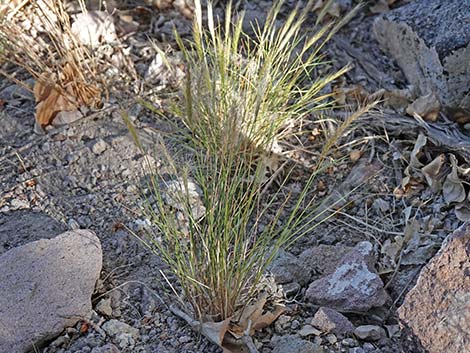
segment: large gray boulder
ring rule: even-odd
[[[418,94],[422,96],[435,92],[438,96],[443,106],[449,108],[456,115],[469,114],[470,106],[469,84],[470,80],[470,2],[466,0],[415,0],[380,17],[374,22],[374,31],[379,42],[384,50],[394,58],[410,83],[418,89]]]
[[[371,243],[365,241],[356,245],[350,252],[346,254],[333,273],[312,282],[308,288],[305,295],[306,299],[313,303],[331,308],[341,312],[365,312],[372,308],[384,305],[388,297],[383,287],[383,283],[376,271],[374,267],[375,259],[373,253],[373,248]]]
[[[56,336],[66,327],[72,326],[77,323],[80,319],[88,316],[92,308],[91,297],[102,266],[102,254],[100,241],[93,232],[86,230],[77,230],[64,233],[52,239],[42,239],[10,250],[0,256],[0,352],[17,353],[22,353],[40,346],[43,342]]]
[[[440,353],[451,353],[470,352],[470,222],[457,230],[447,238],[441,249],[429,263],[422,270],[416,284],[406,296],[404,302],[398,311],[403,329],[402,336],[404,343],[404,351],[411,353],[425,352]]]

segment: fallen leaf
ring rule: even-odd
[[[73,22],[71,28],[72,32],[81,44],[95,47],[105,43],[112,43],[118,39],[112,16],[108,12],[102,11],[89,11],[86,13],[82,13],[72,16]]]
[[[441,107],[439,100],[437,96],[433,91],[427,95],[422,96],[417,99],[406,108],[406,113],[413,117],[415,113],[425,120],[433,122],[437,120]]]
[[[69,112],[69,114],[63,114],[58,122],[59,125],[79,119],[82,115],[79,111],[80,106],[91,107],[99,107],[101,104],[101,91],[94,85],[84,83],[79,80],[81,76],[77,68],[69,64],[65,64],[58,78],[57,75],[44,73],[37,79],[33,88],[34,97],[37,104],[35,116],[37,126],[43,128],[51,124],[60,112]]]
[[[385,13],[386,12],[390,11],[389,5],[387,0],[378,0],[376,4],[370,7],[370,11],[375,14]]]
[[[352,150],[350,153],[350,158],[352,162],[355,162],[359,160],[362,155],[362,152],[359,150]]]
[[[220,322],[205,322],[201,324],[200,328],[200,332],[208,339],[212,342],[222,348],[224,337],[228,329],[230,322],[230,318]]]
[[[439,191],[441,183],[439,176],[441,169],[446,159],[444,154],[441,154],[431,162],[422,168],[420,168],[428,184],[434,192]]]
[[[427,138],[422,134],[419,134],[416,141],[413,149],[410,156],[410,166],[414,168],[419,168],[423,166],[423,165],[419,160],[419,155],[421,151],[421,149],[425,146],[427,142]]]
[[[250,335],[254,334],[255,330],[259,330],[268,326],[278,318],[281,314],[285,312],[285,306],[277,305],[272,312],[267,311],[267,312],[263,314],[264,308],[268,297],[267,293],[262,293],[255,303],[247,306],[233,316],[235,318],[239,317],[238,321],[232,321],[229,331],[235,338],[239,339],[245,335],[248,328],[250,328],[249,336]]]
[[[396,265],[395,261],[397,258],[402,249],[404,244],[404,240],[402,236],[395,236],[393,243],[390,239],[386,239],[386,240],[383,244],[381,249],[381,253],[385,255],[391,260],[394,265]]]
[[[431,244],[419,247],[412,251],[407,253],[408,254],[403,255],[401,263],[403,265],[419,265],[426,264],[430,258],[432,258],[436,252],[435,244]]]
[[[37,104],[36,107],[36,122],[42,127],[49,125],[58,113],[62,111],[74,111],[78,109],[78,106],[73,97],[65,97],[64,94],[58,91],[53,83],[45,81],[39,80],[35,82],[34,93]]]
[[[450,173],[447,176],[444,182],[443,187],[443,194],[445,202],[449,204],[453,202],[464,202],[466,195],[464,186],[458,175],[458,169],[456,157],[452,154],[450,154],[450,159],[452,168]]]
[[[455,211],[456,217],[460,220],[464,222],[469,222],[470,220],[470,202],[467,202],[466,203],[462,203],[458,205],[455,207]],[[469,201],[470,201],[470,192],[469,194]]]
[[[405,176],[402,180],[401,184],[402,190],[404,194],[411,190],[416,190],[416,187],[419,187],[419,182],[415,175],[415,170],[425,166],[419,161],[419,157],[421,153],[421,149],[425,146],[427,142],[427,138],[423,135],[419,134],[415,143],[413,149],[410,154],[410,161],[408,166],[406,167],[404,172]]]

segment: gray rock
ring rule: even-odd
[[[374,24],[374,32],[383,49],[393,57],[404,73],[409,82],[417,88],[421,96],[434,92],[438,94],[442,104],[447,108],[470,110],[470,97],[468,93],[468,82],[470,82],[470,26],[470,14],[468,1],[456,0],[417,0],[394,10],[377,19]]]
[[[301,337],[305,337],[313,335],[317,336],[321,335],[322,332],[319,330],[310,325],[304,325],[298,333]]]
[[[330,332],[339,335],[343,336],[352,333],[354,330],[354,325],[343,315],[334,310],[329,308],[321,307],[316,313],[312,320],[311,324],[324,332]]]
[[[96,311],[101,314],[108,316],[108,317],[112,315],[112,311],[113,311],[111,304],[111,299],[109,298],[104,299],[100,300],[96,306]]]
[[[293,255],[287,251],[281,250],[278,255],[269,266],[268,269],[274,276],[275,279],[278,284],[283,284],[295,282],[299,283],[301,285],[306,285],[310,279],[310,275],[301,264],[299,260]]]
[[[8,86],[0,91],[0,99],[8,101],[18,99],[25,99],[33,101],[35,100],[34,95],[31,91],[21,85],[15,84]],[[26,84],[31,90],[35,83],[34,79],[29,79],[22,84]]]
[[[357,327],[354,331],[355,336],[360,339],[368,341],[375,341],[379,340],[383,337],[385,337],[385,331],[382,327],[375,325],[362,325]]]
[[[273,348],[272,353],[300,353],[298,352],[307,353],[323,353],[323,347],[309,341],[300,338],[294,335],[285,335],[287,336],[275,337],[271,342]]]
[[[316,304],[333,308],[341,312],[364,312],[374,307],[381,307],[386,301],[387,295],[383,287],[383,283],[374,268],[374,261],[372,245],[368,242],[361,242],[350,252],[343,259],[334,272],[311,283],[305,294],[306,299]]]
[[[136,340],[139,335],[139,330],[125,323],[115,319],[105,322],[102,327],[104,331],[116,341],[121,348],[132,348],[135,344]]]
[[[100,241],[93,232],[86,230],[65,232],[53,239],[42,239],[11,250],[0,256],[0,320],[0,352],[18,353],[27,351],[58,335],[65,327],[72,326],[82,318],[88,316],[92,309],[91,297],[102,266],[102,254]]]

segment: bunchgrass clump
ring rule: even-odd
[[[371,107],[367,105],[339,125],[338,132],[327,141],[313,173],[309,172],[303,190],[294,194],[284,188],[288,180],[288,175],[282,179],[278,188],[266,193],[262,192],[273,176],[266,177],[266,168],[261,155],[268,157],[276,144],[288,135],[291,123],[331,106],[330,95],[321,93],[323,88],[345,72],[347,67],[335,72],[318,75],[320,69],[325,69],[325,58],[319,53],[324,44],[343,23],[322,26],[312,37],[304,37],[303,26],[313,1],[302,10],[295,9],[282,24],[277,24],[282,2],[277,1],[268,15],[264,27],[254,26],[255,36],[251,37],[242,31],[243,15],[233,22],[230,2],[227,8],[223,25],[215,22],[209,2],[207,30],[203,28],[201,3],[197,0],[193,39],[189,44],[178,37],[178,43],[184,54],[186,65],[186,81],[181,100],[172,110],[187,126],[193,161],[182,168],[167,153],[164,159],[170,167],[171,174],[178,175],[179,192],[175,193],[174,183],[155,173],[150,180],[151,198],[147,201],[146,215],[156,230],[144,241],[148,247],[162,257],[178,280],[182,304],[188,313],[201,322],[237,320],[235,316],[255,295],[260,279],[281,248],[291,245],[295,240],[312,231],[325,218],[314,206],[315,202],[310,193],[313,180],[322,169],[325,156],[352,121]],[[195,207],[195,193],[198,187],[201,207]]]
[[[308,115],[331,106],[330,94],[322,94],[322,89],[347,71],[348,67],[326,73],[327,63],[320,50],[333,34],[350,18],[351,14],[335,25],[331,23],[319,28],[312,36],[306,37],[304,24],[314,1],[309,1],[301,11],[299,7],[292,11],[282,25],[278,23],[283,0],[275,2],[262,28],[256,22],[252,24],[254,36],[247,35],[243,30],[243,14],[239,14],[234,23],[231,2],[227,6],[224,23],[218,23],[213,15],[211,3],[207,7],[207,30],[203,28],[201,1],[196,1],[196,13],[193,31],[193,40],[187,43],[177,36],[178,43],[186,62],[187,77],[181,104],[175,111],[193,134],[195,144],[212,154],[225,155],[228,150],[250,155],[253,151],[269,153],[276,149],[277,143],[290,133],[289,127]]]

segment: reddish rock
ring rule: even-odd
[[[301,264],[306,270],[316,274],[325,275],[332,274],[346,254],[350,252],[353,248],[340,245],[320,245],[315,247],[307,249],[300,254],[299,257]]]
[[[355,328],[353,324],[343,315],[332,309],[324,307],[321,307],[316,313],[312,321],[312,325],[318,328],[324,332],[330,333],[330,332],[340,336],[344,336],[349,334],[353,332]]]
[[[423,269],[414,288],[407,295],[403,304],[398,310],[405,337],[405,352],[414,353],[426,350],[431,353],[453,353],[470,352],[470,224],[465,224],[448,237],[437,254]]]

